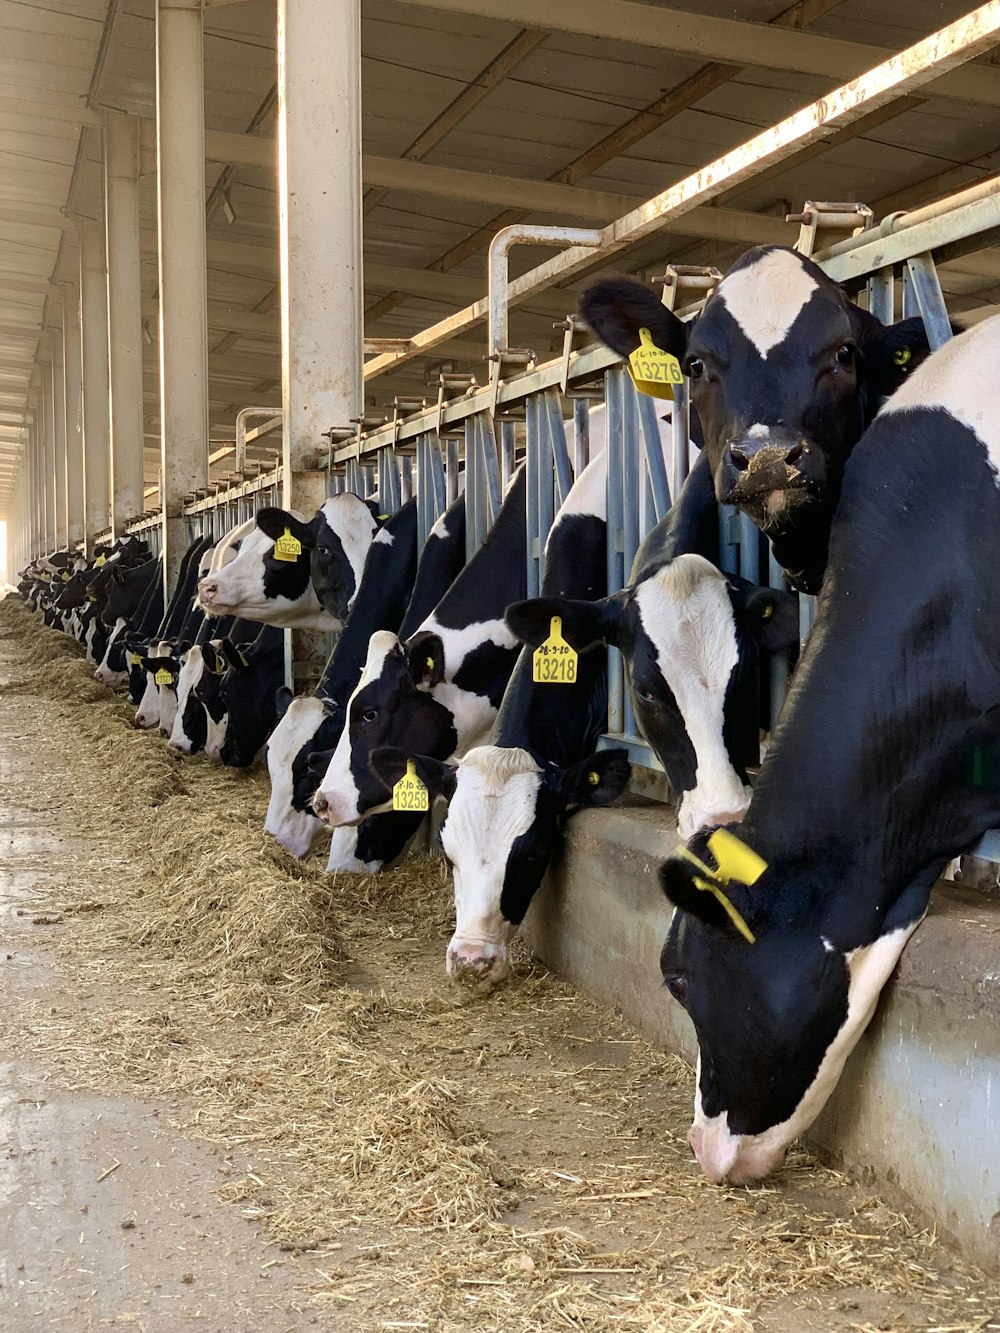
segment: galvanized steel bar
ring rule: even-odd
[[[644,452],[646,470],[654,521],[658,522],[664,517],[671,504],[671,495],[660,436],[657,401],[645,394],[640,394],[638,400],[639,420]]]
[[[930,254],[915,255],[907,260],[907,271],[928,338],[931,349],[936,350],[952,337],[951,323],[933,258]]]

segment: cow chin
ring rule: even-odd
[[[699,799],[697,791],[684,793],[678,809],[677,826],[680,837],[686,841],[701,831],[742,822],[750,803],[752,790],[746,785],[741,794],[734,792],[723,802],[706,802]]]
[[[693,1124],[687,1136],[697,1160],[708,1179],[714,1184],[751,1185],[764,1179],[783,1163],[787,1150],[787,1144],[766,1142],[768,1135],[754,1136],[731,1135],[725,1124],[713,1122],[705,1125]]]

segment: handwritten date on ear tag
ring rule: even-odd
[[[275,541],[273,553],[275,559],[283,561],[292,562],[298,559],[302,552],[302,543],[291,534],[290,530],[286,527],[282,536]]]
[[[640,346],[630,355],[628,365],[629,373],[636,388],[647,395],[671,401],[674,397],[674,386],[683,383],[683,374],[678,358],[656,346],[648,328],[639,328]]]
[[[413,760],[407,760],[406,774],[392,788],[392,808],[396,811],[428,811],[430,802],[428,789],[416,772]]]
[[[532,678],[534,683],[553,684],[564,684],[575,683],[577,678],[578,652],[563,638],[561,628],[562,622],[560,616],[552,616],[550,623],[550,633],[547,639],[534,651],[532,661]]]

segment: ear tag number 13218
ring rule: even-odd
[[[429,807],[429,795],[427,787],[415,771],[414,761],[410,758],[407,762],[406,774],[392,788],[392,809],[398,811],[427,811]]]
[[[640,345],[629,357],[628,369],[636,388],[650,396],[672,400],[674,396],[674,386],[683,383],[683,374],[678,358],[656,346],[648,328],[639,328]]]
[[[578,654],[562,636],[561,627],[561,617],[555,616],[551,617],[549,637],[534,651],[532,662],[532,682],[546,684],[575,683],[577,676]]]
[[[291,534],[290,530],[286,527],[282,536],[275,541],[273,554],[275,559],[291,562],[296,560],[302,554],[302,543]]]

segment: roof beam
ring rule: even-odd
[[[404,4],[530,26],[542,19],[548,30],[640,45],[706,60],[813,75],[838,83],[861,74],[897,54],[887,48],[816,35],[797,30],[682,11],[625,0],[547,0],[542,11],[533,0],[399,0]],[[936,95],[992,106],[1000,106],[1000,69],[985,65],[968,65],[959,72],[945,72],[926,82]]]

